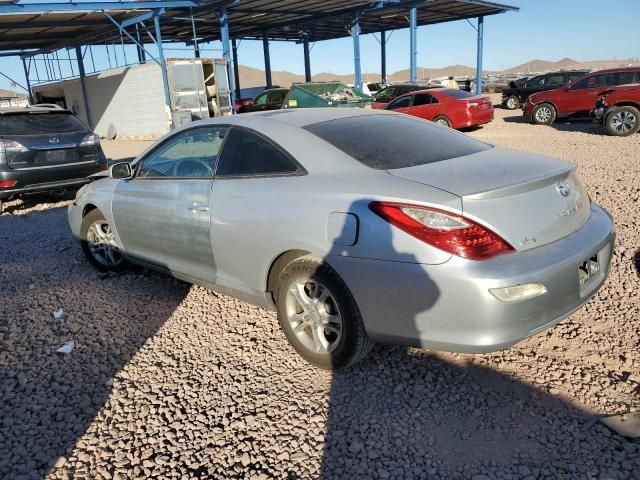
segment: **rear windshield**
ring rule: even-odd
[[[17,114],[10,114],[0,115],[0,135],[27,135],[50,134],[78,132],[88,130],[75,116],[70,113],[21,113]]]
[[[371,114],[328,121],[309,125],[304,128],[351,156],[368,167],[380,170],[397,169],[432,163],[479,152],[492,148],[491,146],[449,129],[443,128],[426,121],[403,115],[377,115]]]
[[[463,90],[453,89],[446,89],[442,92],[453,98],[460,99],[462,99],[467,98],[475,96],[475,95],[469,92]]]

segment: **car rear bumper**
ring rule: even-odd
[[[48,191],[68,188],[84,184],[91,181],[90,176],[107,168],[106,158],[105,160],[83,162],[70,165],[40,168],[20,169],[13,169],[7,168],[0,171],[0,181],[16,181],[15,185],[8,188],[0,188],[0,199],[5,199],[18,194]]]
[[[344,279],[351,290],[361,311],[368,334],[376,341],[449,351],[473,353],[491,352],[503,349],[554,325],[568,316],[585,303],[596,293],[607,277],[615,239],[615,230],[612,218],[603,210],[593,204],[590,218],[582,228],[561,240],[528,251],[502,255],[486,261],[473,261],[455,257],[442,265],[428,265],[337,257],[329,257],[328,261]],[[515,303],[503,303],[490,293],[488,289],[519,285],[529,283],[542,283],[548,291],[544,295]],[[578,266],[596,254],[601,269],[581,288],[578,278]]]
[[[494,118],[494,111],[492,107],[490,110],[475,112],[469,115],[467,122],[467,126],[482,125],[491,122]]]

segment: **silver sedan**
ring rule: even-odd
[[[376,341],[458,352],[487,352],[504,349],[561,321],[592,297],[607,277],[615,236],[612,218],[591,201],[572,166],[559,160],[498,148],[422,120],[390,112],[353,109],[300,109],[227,117],[193,123],[162,138],[132,162],[112,165],[109,176],[82,188],[68,211],[71,230],[80,239],[87,258],[98,270],[118,271],[135,262],[277,312],[281,328],[294,349],[313,365],[335,369],[351,365],[364,357]]]

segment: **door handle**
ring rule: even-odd
[[[205,212],[210,211],[208,207],[198,202],[194,202],[187,208],[190,210],[194,212]]]

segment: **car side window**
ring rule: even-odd
[[[546,81],[546,85],[561,85],[565,83],[565,76],[561,74],[556,74],[558,75],[551,75],[547,77]]]
[[[215,177],[242,177],[285,175],[303,173],[302,168],[286,153],[267,139],[252,131],[238,128],[232,128],[227,137],[216,168]]]
[[[437,103],[432,95],[428,94],[416,94],[414,97],[413,106],[428,105],[433,103]]]
[[[626,71],[624,72],[616,72],[608,74],[606,84],[612,86],[616,86],[632,84],[636,82],[635,78],[638,72],[630,71]]]
[[[263,92],[254,99],[254,104],[257,105],[263,105],[267,103],[269,94],[268,92]]]
[[[390,110],[401,108],[410,107],[411,105],[411,96],[405,96],[407,97],[402,97],[397,99],[390,103],[388,107],[386,107]]]
[[[376,101],[388,101],[396,96],[394,94],[395,92],[395,87],[387,87],[379,92],[376,96]]]
[[[270,94],[269,99],[269,103],[283,102],[285,95],[286,92],[282,91],[275,91]]]
[[[580,90],[592,88],[602,87],[604,84],[605,74],[599,74],[595,75],[591,75],[577,82],[571,86],[571,90]]]
[[[211,178],[216,160],[227,131],[227,127],[204,127],[187,130],[168,139],[142,159],[137,170],[136,178]]]

